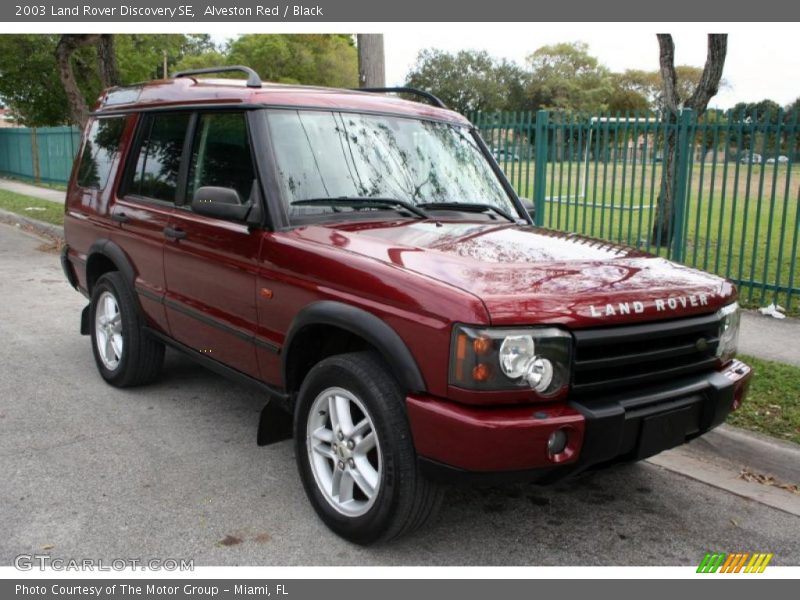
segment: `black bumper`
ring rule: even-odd
[[[734,361],[723,370],[690,377],[665,384],[603,397],[569,401],[570,405],[586,417],[583,442],[577,461],[569,464],[524,471],[502,472],[468,472],[422,458],[419,464],[426,476],[440,481],[454,483],[491,484],[526,481],[549,483],[589,470],[617,463],[638,461],[687,442],[723,423],[733,408],[735,401],[740,402],[749,382],[751,369],[741,361]]]

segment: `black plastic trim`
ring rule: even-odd
[[[611,343],[651,340],[654,335],[674,333],[677,327],[681,334],[690,333],[707,329],[712,326],[719,323],[719,317],[713,313],[704,316],[675,319],[637,325],[631,325],[619,327],[604,327],[573,331],[579,346],[586,348]]]
[[[69,247],[66,243],[62,248],[60,254],[60,259],[63,272],[69,284],[76,290],[78,290],[78,282],[77,277],[71,264],[69,258]]]
[[[484,485],[488,486],[503,485],[513,483],[537,482],[547,478],[558,472],[559,467],[511,471],[470,471],[449,465],[424,457],[417,457],[417,463],[422,475],[428,479],[436,482],[451,485],[480,486]]]
[[[102,238],[97,240],[91,245],[87,254],[87,287],[88,285],[88,268],[92,255],[102,255],[111,260],[124,277],[133,290],[134,289],[136,273],[134,268],[132,262],[122,248],[114,242],[108,239]]]
[[[229,325],[213,317],[209,316],[189,307],[184,304],[174,300],[160,296],[139,286],[135,288],[138,294],[160,303],[176,311],[245,341],[247,341],[276,354],[280,353],[280,346],[256,336],[256,335]]]
[[[146,333],[158,339],[167,345],[185,354],[203,366],[216,373],[242,384],[250,386],[267,394],[271,400],[275,400],[282,409],[289,410],[291,397],[286,393],[251,376],[229,367],[189,347],[162,333],[150,328],[145,328]]]
[[[406,345],[394,329],[377,316],[362,309],[346,304],[334,301],[320,301],[303,308],[293,320],[285,340],[282,361],[284,381],[288,381],[288,367],[293,349],[292,343],[296,335],[305,328],[314,325],[327,325],[339,327],[361,337],[377,349],[393,370],[403,387],[410,392],[425,392],[426,386],[422,374],[413,356]]]

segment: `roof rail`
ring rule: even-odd
[[[178,78],[187,77],[195,75],[231,72],[239,72],[247,74],[247,87],[258,88],[262,88],[262,82],[259,76],[254,70],[249,67],[240,65],[233,66],[225,66],[205,68],[185,70],[174,73],[173,78]]]
[[[419,96],[428,100],[435,106],[441,108],[447,108],[447,106],[436,96],[428,92],[409,87],[381,87],[377,88],[360,88],[356,91],[379,93],[405,93]]]

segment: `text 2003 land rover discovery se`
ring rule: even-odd
[[[627,248],[537,228],[468,121],[447,109],[373,93],[262,84],[254,72],[236,67],[249,75],[245,81],[197,79],[199,72],[181,73],[174,79],[105,92],[86,129],[66,202],[64,267],[68,280],[91,300],[81,319],[81,332],[90,335],[100,375],[115,387],[143,384],[159,374],[166,344],[183,351],[211,368],[260,386],[270,400],[259,426],[259,442],[282,439],[290,413],[299,471],[308,496],[323,521],[340,535],[360,543],[391,538],[420,526],[440,503],[443,478],[552,480],[601,464],[647,457],[697,436],[720,424],[744,397],[751,369],[735,359],[739,320],[735,288],[725,280]]]

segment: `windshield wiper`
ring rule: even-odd
[[[504,210],[492,204],[478,203],[470,203],[448,202],[436,203],[432,202],[417,205],[418,207],[436,210],[449,210],[469,212],[483,212],[492,211],[504,218],[516,224],[520,219],[516,219]]]
[[[289,204],[295,206],[328,206],[337,207],[337,206],[377,208],[388,207],[400,208],[422,219],[428,219],[429,215],[423,210],[417,206],[409,202],[403,200],[391,198],[371,197],[356,197],[344,196],[346,197],[326,198],[313,198],[294,201]]]

